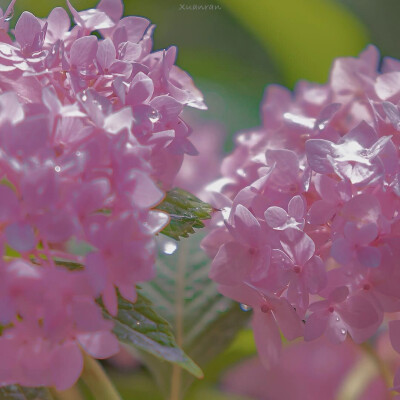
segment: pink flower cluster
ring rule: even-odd
[[[168,223],[169,215],[153,209],[163,198],[179,170],[184,154],[195,154],[196,150],[188,139],[191,129],[180,117],[184,105],[205,109],[201,93],[195,88],[189,75],[174,65],[176,54],[175,47],[151,53],[153,27],[146,18],[123,16],[122,0],[101,0],[96,9],[77,12],[67,0],[76,25],[70,30],[71,19],[63,8],[55,8],[46,19],[39,19],[27,11],[22,14],[15,27],[15,41],[6,33],[14,0],[6,12],[0,14],[0,223],[0,243],[4,255],[0,265],[0,383],[4,385],[16,383],[27,386],[54,386],[63,390],[74,383],[83,369],[80,346],[96,358],[107,358],[118,351],[118,341],[111,332],[112,323],[103,319],[101,309],[94,300],[100,296],[110,314],[117,314],[117,289],[127,300],[136,301],[135,283],[153,278],[155,253],[154,236]],[[64,266],[68,263],[81,268],[69,270]]]
[[[293,92],[276,85],[268,86],[262,106],[262,126],[239,134],[236,138],[236,150],[224,159],[222,166],[222,178],[209,186],[214,193],[214,205],[223,211],[214,217],[211,231],[203,242],[203,247],[213,259],[210,275],[218,284],[220,292],[244,304],[243,309],[252,308],[255,339],[263,364],[270,365],[277,360],[281,346],[280,330],[288,340],[303,336],[307,342],[324,335],[336,343],[343,342],[349,334],[356,343],[364,342],[376,333],[387,314],[400,311],[400,173],[399,154],[400,132],[400,61],[385,58],[379,71],[379,54],[371,45],[357,58],[341,58],[334,62],[328,83],[323,85],[300,82]],[[389,323],[393,347],[400,352],[400,319]]]

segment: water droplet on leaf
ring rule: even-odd
[[[163,246],[163,251],[164,253],[169,255],[173,254],[176,250],[177,248],[177,244],[171,241],[167,241]]]

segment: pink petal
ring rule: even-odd
[[[221,294],[234,300],[238,302],[255,308],[260,306],[263,300],[261,295],[256,289],[252,288],[245,284],[239,284],[241,285],[234,286],[222,285],[218,285],[218,289]]]
[[[70,18],[64,8],[60,7],[55,7],[50,13],[47,19],[48,25],[48,33],[52,38],[52,42],[56,42],[58,40],[63,38],[66,32],[68,32],[71,24]]]
[[[130,194],[131,199],[132,203],[141,208],[151,208],[159,204],[164,197],[164,192],[160,190],[148,174],[143,172],[139,170],[133,170],[130,174],[130,179],[132,179],[134,183],[134,188]]]
[[[342,237],[341,237],[339,238],[338,238],[332,243],[331,252],[332,257],[338,262],[342,264],[346,264],[352,260],[353,254],[353,247],[351,242]]]
[[[315,187],[318,193],[324,201],[334,204],[341,200],[338,194],[338,184],[339,182],[325,175],[316,174],[314,181]]]
[[[364,246],[357,249],[357,257],[360,263],[366,267],[371,268],[378,268],[381,262],[381,253],[379,249],[379,248],[371,246]]]
[[[104,324],[104,321],[102,317],[102,313],[100,309],[94,301],[88,298],[82,298],[75,301],[70,305],[71,309],[71,315],[76,325],[77,330],[82,331],[94,332],[102,328]]]
[[[252,247],[256,247],[260,241],[261,228],[259,223],[252,213],[245,207],[240,204],[235,208],[234,215],[234,229],[235,235],[239,238],[241,242],[246,244]]]
[[[266,278],[268,274],[271,257],[271,246],[267,245],[260,248],[252,255],[249,265],[251,267],[250,276],[251,281],[256,282],[260,281]]]
[[[83,360],[81,352],[78,346],[74,342],[69,342],[57,348],[53,355],[51,360],[52,368],[50,368],[51,377],[55,387],[60,391],[68,389],[75,384],[81,374],[83,367]]]
[[[116,316],[118,312],[118,303],[116,291],[113,284],[109,282],[103,292],[102,298],[106,309],[112,316]]]
[[[345,302],[340,304],[340,314],[344,321],[349,325],[357,329],[361,329],[366,328],[374,324],[378,321],[379,317],[375,309],[370,302],[366,300],[363,296],[357,295],[350,295]]]
[[[105,331],[101,331],[101,332],[82,334],[78,336],[79,342],[86,351],[93,357],[99,359],[103,359],[108,358],[116,354],[120,350],[119,343],[116,337],[111,332]]]
[[[325,224],[328,221],[334,216],[337,210],[335,206],[328,202],[324,200],[318,200],[312,204],[309,210],[308,216],[308,220],[310,224],[321,225]]]
[[[293,197],[290,201],[288,205],[288,213],[289,215],[297,220],[300,220],[304,215],[305,209],[304,205],[304,201],[300,195],[298,195]]]
[[[123,4],[121,0],[101,0],[99,4],[98,4],[96,8],[101,11],[102,11],[107,15],[115,22],[119,21],[123,14]]]
[[[307,158],[308,163],[313,171],[323,174],[329,174],[335,172],[327,156],[332,156],[334,149],[334,144],[329,141],[321,139],[311,139],[306,142],[305,146]]]
[[[104,123],[104,130],[112,134],[116,134],[120,132],[125,129],[130,130],[134,121],[131,107],[125,107],[111,114],[105,118]]]
[[[331,342],[339,344],[343,342],[346,339],[347,335],[347,328],[346,324],[345,324],[337,313],[334,313],[329,315],[328,320],[328,326],[326,330],[326,335],[329,339]]]
[[[282,348],[280,333],[274,318],[270,312],[264,313],[260,310],[256,309],[254,311],[252,323],[255,341],[259,357],[264,367],[268,369],[278,362]]]
[[[96,57],[99,62],[99,63],[103,70],[107,70],[116,59],[116,51],[113,43],[111,39],[109,38],[108,38],[104,40],[99,42]]]
[[[131,105],[135,105],[147,102],[152,97],[154,90],[154,85],[153,80],[143,73],[139,72],[134,78],[131,83],[130,87],[128,91],[126,99],[127,103]],[[152,106],[156,108],[153,103]]]
[[[400,114],[397,106],[389,102],[384,102],[383,101],[382,106],[389,120],[392,124],[395,129],[398,130],[400,129]]]
[[[373,223],[369,223],[360,227],[357,233],[357,239],[356,243],[360,245],[367,245],[376,239],[378,235],[378,229],[377,225]]]
[[[21,222],[19,223],[14,223],[6,227],[5,232],[6,239],[9,245],[14,249],[19,252],[23,253],[31,251],[36,247],[36,238],[33,229],[30,224],[25,223]]]
[[[265,221],[266,221],[268,225],[272,228],[278,228],[285,225],[288,219],[288,214],[285,210],[280,207],[274,206],[272,206],[267,209],[264,214]]]
[[[388,100],[400,92],[400,72],[389,72],[384,74],[378,75],[375,85],[375,89],[378,96],[383,100]]]
[[[170,221],[170,216],[166,213],[161,211],[155,210],[150,210],[146,221],[145,226],[150,234],[153,235],[158,233],[166,226],[167,226]]]
[[[158,96],[153,98],[149,103],[154,109],[158,111],[161,116],[162,121],[167,122],[179,116],[183,109],[183,105],[172,97],[167,95]]]
[[[333,302],[334,303],[340,303],[344,301],[347,297],[349,294],[349,290],[347,286],[341,286],[337,287],[333,290],[332,291],[329,296],[329,300]]]
[[[92,64],[96,56],[98,48],[98,40],[96,36],[91,35],[89,36],[85,36],[80,38],[73,42],[71,49],[70,55],[71,61],[71,65],[82,67],[86,67]]]
[[[327,284],[327,275],[324,262],[317,256],[313,256],[303,267],[304,280],[308,290],[311,294],[315,294],[324,288]]]
[[[144,18],[132,16],[124,18],[120,20],[117,26],[117,30],[120,29],[124,29],[126,33],[126,40],[123,41],[129,41],[134,43],[138,43],[142,38],[144,34],[150,23],[150,21]]]
[[[302,321],[291,304],[284,298],[280,298],[278,302],[273,306],[273,313],[276,319],[278,325],[286,339],[292,340],[303,335],[304,327]]]
[[[311,341],[316,339],[323,335],[327,328],[328,322],[328,313],[321,313],[315,312],[310,315],[306,320],[304,336],[305,341]]]
[[[247,267],[250,256],[249,258],[248,248],[241,245],[235,242],[230,242],[221,246],[211,265],[211,269],[209,274],[210,278],[219,283],[225,285],[237,285],[242,283],[247,273]]]
[[[292,259],[296,264],[302,266],[311,258],[315,251],[315,246],[314,242],[308,235],[301,231],[293,228],[289,228],[284,231],[281,237],[280,243],[285,251]]]
[[[19,201],[16,195],[12,189],[4,185],[0,185],[0,221],[2,222],[11,221],[18,218],[19,208]]]
[[[27,11],[24,11],[19,18],[15,27],[15,36],[17,41],[20,45],[22,49],[32,46],[36,35],[40,34],[42,29],[39,21],[34,15]]]

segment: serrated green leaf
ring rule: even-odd
[[[17,385],[8,385],[10,386],[0,387],[0,400],[52,400],[54,399],[50,392],[47,388],[42,387],[34,388],[30,388],[24,387]]]
[[[210,260],[199,248],[200,236],[198,234],[179,243],[165,238],[159,238],[160,251],[157,263],[157,278],[143,285],[142,289],[153,302],[158,312],[172,324],[178,344],[193,359],[203,368],[214,358],[228,347],[238,331],[247,323],[251,313],[246,313],[240,310],[238,304],[224,297],[218,293],[215,283],[208,278]],[[193,382],[193,378],[183,372],[178,372],[171,366],[157,362],[154,358],[144,355],[143,360],[154,374],[165,393],[171,394],[174,390],[176,398],[182,398],[185,391]]]
[[[136,303],[132,303],[118,296],[118,313],[116,317],[111,316],[103,307],[103,312],[106,318],[111,319],[114,323],[114,332],[120,341],[137,349],[151,354],[164,361],[175,363],[188,371],[196,377],[200,378],[204,375],[201,370],[182,350],[177,344],[174,337],[169,323],[155,311],[151,302],[143,294],[139,293]]]
[[[202,201],[190,193],[178,188],[168,191],[165,198],[161,204],[157,206],[157,209],[168,213],[170,217],[170,223],[160,232],[176,240],[180,240],[180,237],[186,237],[195,232],[194,228],[200,228],[204,227],[202,220],[210,219],[213,209],[210,205]]]

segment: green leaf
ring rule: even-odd
[[[186,237],[195,232],[193,228],[200,228],[204,227],[202,220],[210,219],[213,209],[210,205],[202,201],[190,193],[178,188],[174,188],[168,192],[165,198],[161,204],[157,206],[157,209],[168,213],[170,217],[170,221],[167,227],[164,228],[161,233],[176,240],[180,240],[180,237]]]
[[[198,234],[188,239],[186,239],[179,244],[166,238],[159,238],[160,251],[157,266],[157,278],[143,285],[142,289],[153,302],[158,312],[166,318],[173,326],[178,345],[203,368],[207,364],[228,347],[237,333],[247,322],[251,313],[241,311],[239,305],[218,293],[215,283],[208,278],[210,260],[199,248],[200,235]],[[185,391],[193,382],[193,377],[174,367],[157,362],[154,358],[144,356],[143,360],[155,376],[163,390],[173,398],[182,398]]]
[[[260,42],[271,55],[284,75],[287,84],[292,85],[299,79],[305,79],[322,82],[326,81],[333,59],[340,56],[357,55],[369,42],[367,29],[346,7],[332,0],[309,0],[305,1],[293,0],[268,1],[250,0],[220,0],[224,8],[231,12]]]
[[[43,387],[34,388],[30,388],[24,387],[17,385],[9,385],[11,386],[0,387],[0,400],[53,400],[53,397],[48,389]]]
[[[200,378],[204,375],[201,370],[177,345],[172,332],[171,327],[168,322],[155,311],[151,302],[142,294],[138,292],[138,297],[136,303],[132,303],[124,299],[118,294],[118,313],[116,317],[111,316],[103,306],[103,315],[114,322],[114,332],[120,341],[137,349],[151,354],[164,361],[168,361],[176,364],[185,369],[195,376]],[[102,305],[101,301],[98,302]]]

